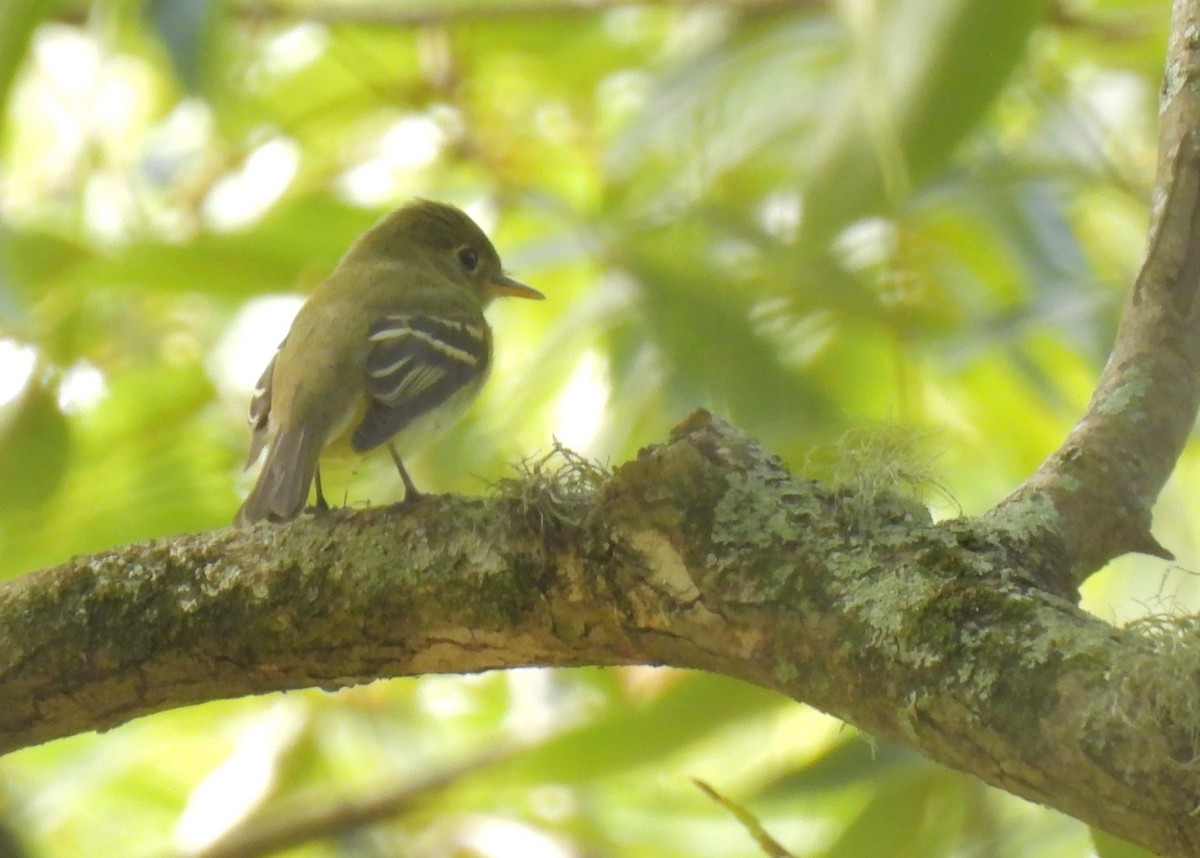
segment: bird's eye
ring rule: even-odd
[[[477,251],[473,248],[469,247],[465,247],[458,252],[458,259],[465,269],[470,272],[475,270],[479,262],[479,256]]]

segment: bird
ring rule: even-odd
[[[250,435],[247,469],[267,450],[261,473],[233,521],[239,526],[292,520],[301,514],[315,481],[317,509],[329,509],[320,482],[319,459],[325,449],[348,446],[361,454],[385,444],[403,480],[406,504],[421,498],[401,460],[400,449],[410,450],[455,421],[480,390],[492,364],[492,333],[483,312],[494,297],[507,296],[541,300],[546,296],[506,274],[496,249],[480,227],[462,210],[444,203],[418,198],[389,212],[351,245],[332,272],[305,301],[257,383],[249,408]]]

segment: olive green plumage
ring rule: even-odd
[[[267,449],[266,463],[234,522],[243,525],[264,519],[282,521],[297,517],[317,476],[318,505],[323,505],[317,461],[326,447],[346,441],[359,454],[386,443],[404,480],[408,500],[417,496],[396,448],[410,449],[452,422],[478,393],[491,364],[491,332],[482,312],[497,294],[540,299],[543,295],[505,275],[496,250],[478,225],[456,207],[419,199],[389,213],[352,245],[328,279],[321,283],[300,310],[284,340],[261,377],[249,410],[252,431],[247,468]]]

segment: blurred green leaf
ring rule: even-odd
[[[6,487],[0,494],[0,519],[18,510],[36,510],[43,506],[59,489],[70,463],[70,432],[65,418],[58,406],[53,394],[37,382],[32,382],[22,397],[15,403],[16,415],[0,434],[0,484]]]
[[[204,44],[211,31],[213,20],[213,0],[150,0],[145,11],[167,51],[172,67],[186,89],[193,92],[199,90],[204,68]]]
[[[833,745],[823,754],[801,769],[790,772],[763,786],[756,798],[764,801],[785,799],[801,803],[811,793],[832,791],[873,780],[894,777],[900,772],[911,768],[920,769],[930,765],[924,758],[914,752],[887,742],[876,742],[852,733],[845,740]]]
[[[211,384],[197,365],[146,367],[108,380],[111,388],[98,406],[71,422],[72,466],[64,476],[51,508],[10,507],[0,534],[0,576],[51,564],[73,553],[85,553],[140,539],[225,525],[235,505],[228,479],[230,464],[226,452],[211,441],[212,421],[208,410],[214,394]]]
[[[794,170],[812,150],[812,134],[825,111],[837,108],[837,95],[830,85],[846,61],[846,33],[830,16],[799,16],[778,20],[769,16],[730,27],[727,36],[659,76],[640,113],[611,144],[607,161],[618,189],[635,200],[662,204],[655,194],[679,195],[695,201],[707,198],[727,174],[736,173],[736,188],[728,191],[745,199],[769,189],[772,181],[787,183],[786,170]]]
[[[356,236],[372,224],[378,213],[350,206],[327,196],[304,198],[272,210],[263,220],[244,230],[224,234],[204,233],[183,244],[142,243],[125,248],[115,257],[90,257],[68,273],[72,281],[134,289],[148,289],[167,293],[199,292],[224,297],[247,297],[268,292],[288,291],[304,287],[306,292],[327,275]]]
[[[0,8],[0,107],[8,103],[10,90],[21,63],[25,57],[34,32],[41,21],[57,5],[63,5],[59,0],[7,0]],[[0,108],[0,139],[2,138],[9,112]]]
[[[697,673],[682,674],[667,691],[640,705],[617,705],[610,708],[599,718],[540,744],[511,762],[496,766],[508,776],[567,783],[599,780],[657,764],[721,727],[762,713],[786,703],[786,699],[774,692],[723,677]]]
[[[1098,858],[1154,858],[1154,853],[1119,838],[1102,830],[1094,827],[1090,829],[1093,843]]]
[[[820,246],[844,225],[889,203],[889,208],[935,173],[986,113],[1001,88],[1023,57],[1033,29],[1045,17],[1046,0],[1015,0],[1001,4],[986,0],[938,0],[934,2],[888,4],[877,21],[869,19],[858,22],[858,67],[850,72],[863,78],[861,85],[848,78],[839,114],[828,118],[824,141],[805,186],[808,217],[804,225],[806,239]]]
[[[860,858],[865,855],[876,854],[883,844],[887,844],[887,858],[924,858],[928,856],[949,854],[964,814],[963,804],[956,798],[955,781],[947,771],[933,767],[924,767],[881,779],[866,807],[827,851],[823,853],[823,858]]]
[[[723,268],[714,255],[713,234],[691,224],[640,233],[622,252],[630,272],[639,284],[638,314],[625,323],[634,327],[614,332],[617,376],[636,371],[636,355],[650,342],[659,348],[667,376],[664,385],[681,416],[699,405],[714,408],[736,422],[765,427],[785,416],[779,405],[786,402],[789,433],[808,433],[833,421],[832,403],[806,373],[785,363],[781,349],[756,329],[753,318],[758,304],[772,292],[776,284],[760,284],[750,275],[754,262],[746,261],[747,272]]]

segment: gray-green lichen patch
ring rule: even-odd
[[[1061,624],[1046,626],[1036,625],[1030,622],[1021,625],[1025,632],[1020,647],[1021,656],[1019,666],[1023,670],[1036,670],[1046,666],[1096,657],[1096,653],[1102,650],[1108,634],[1104,629],[1094,629],[1089,633],[1088,628],[1072,624]],[[1015,611],[1023,604],[1028,605],[1031,616],[1034,612],[1035,606],[1031,598],[1022,599],[1020,595],[1015,594],[1009,597]]]
[[[1025,542],[1031,541],[1046,533],[1057,533],[1062,523],[1062,515],[1050,496],[1044,492],[1034,491],[1022,494],[1019,499],[1006,502],[986,516],[987,523],[992,527],[1003,532],[1010,539]]]
[[[1138,422],[1146,418],[1141,406],[1156,382],[1154,376],[1133,363],[1124,365],[1120,378],[1120,384],[1108,387],[1104,395],[1095,399],[1092,406],[1096,415],[1110,415]]]
[[[738,546],[750,549],[763,549],[791,544],[797,540],[797,528],[803,521],[814,519],[821,510],[814,494],[801,491],[798,485],[789,479],[781,479],[779,473],[745,472],[737,471],[727,475],[725,490],[715,507],[710,540],[716,546]]]
[[[921,635],[911,633],[916,619],[924,615],[929,604],[940,596],[942,588],[938,579],[908,565],[901,565],[891,568],[876,568],[858,578],[847,591],[846,610],[863,625],[869,644],[893,650],[907,663],[917,667],[929,666],[941,660],[940,640],[935,637],[928,641]]]
[[[701,565],[721,584],[723,597],[737,603],[761,603],[787,597],[807,577],[821,575],[826,567],[824,553],[844,547],[842,537],[836,531],[829,514],[831,503],[827,490],[815,483],[794,480],[779,471],[753,470],[731,472],[725,474],[713,510],[710,529],[706,535],[708,549]]]

